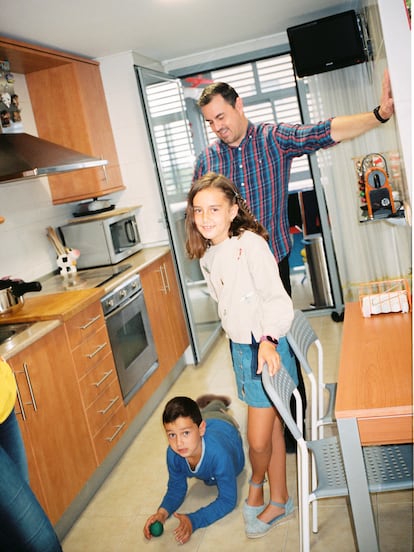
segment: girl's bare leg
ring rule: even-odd
[[[275,414],[272,432],[272,451],[267,471],[268,475],[270,490],[270,499],[275,502],[282,504],[286,503],[288,499],[288,493],[286,479],[286,452],[283,428],[283,424],[276,410]],[[268,523],[276,517],[284,513],[284,509],[278,507],[271,504],[270,503],[258,517],[262,521]]]
[[[249,456],[252,470],[251,481],[260,487],[250,485],[247,504],[251,506],[259,506],[263,504],[263,487],[260,485],[266,477],[272,457],[273,438],[272,436],[276,412],[273,407],[265,408],[257,408],[248,406],[247,436],[249,447]]]

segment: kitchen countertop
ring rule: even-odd
[[[132,265],[114,278],[99,287],[88,287],[88,280],[76,282],[72,276],[65,277],[58,275],[53,275],[40,279],[42,286],[42,291],[25,294],[25,300],[23,306],[12,313],[7,313],[0,315],[0,324],[9,324],[33,322],[27,329],[0,345],[0,355],[6,360],[19,352],[86,307],[117,287],[123,281],[138,273],[147,266],[170,250],[169,245],[145,248],[115,266]],[[88,274],[94,271],[102,271],[102,267],[88,270]],[[81,276],[82,270],[77,274]]]
[[[145,248],[132,256],[111,267],[100,267],[78,271],[78,272],[66,276],[56,275],[51,275],[40,279],[43,289],[39,292],[32,292],[25,294],[25,299],[58,293],[86,290],[94,287],[95,274],[99,280],[99,275],[104,273],[106,269],[118,269],[125,266],[130,266],[118,275],[97,288],[102,290],[104,295],[113,290],[123,281],[142,270],[149,264],[166,253],[170,250],[169,246],[162,246]]]

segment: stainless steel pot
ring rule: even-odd
[[[36,292],[42,289],[41,283],[36,281],[27,283],[20,281],[16,281],[8,279],[0,280],[0,314],[8,313],[21,307],[24,303],[23,295],[28,292]]]

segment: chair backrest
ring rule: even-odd
[[[301,430],[302,422],[302,402],[295,383],[282,363],[280,368],[274,376],[270,376],[267,365],[264,366],[262,373],[262,381],[265,389],[271,400],[293,436],[298,441],[304,437]],[[294,395],[296,402],[296,420],[293,418],[290,407],[291,396]]]
[[[302,367],[308,375],[313,372],[309,364],[307,355],[311,345],[319,341],[318,337],[311,326],[303,312],[299,310],[295,310],[293,322],[286,336],[288,342],[299,361]]]

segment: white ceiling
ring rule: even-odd
[[[287,27],[353,8],[357,2],[350,0],[135,0],[0,0],[1,10],[0,35],[74,53],[87,57],[96,58],[127,51],[135,51],[142,55],[162,62],[193,54],[282,33]]]

